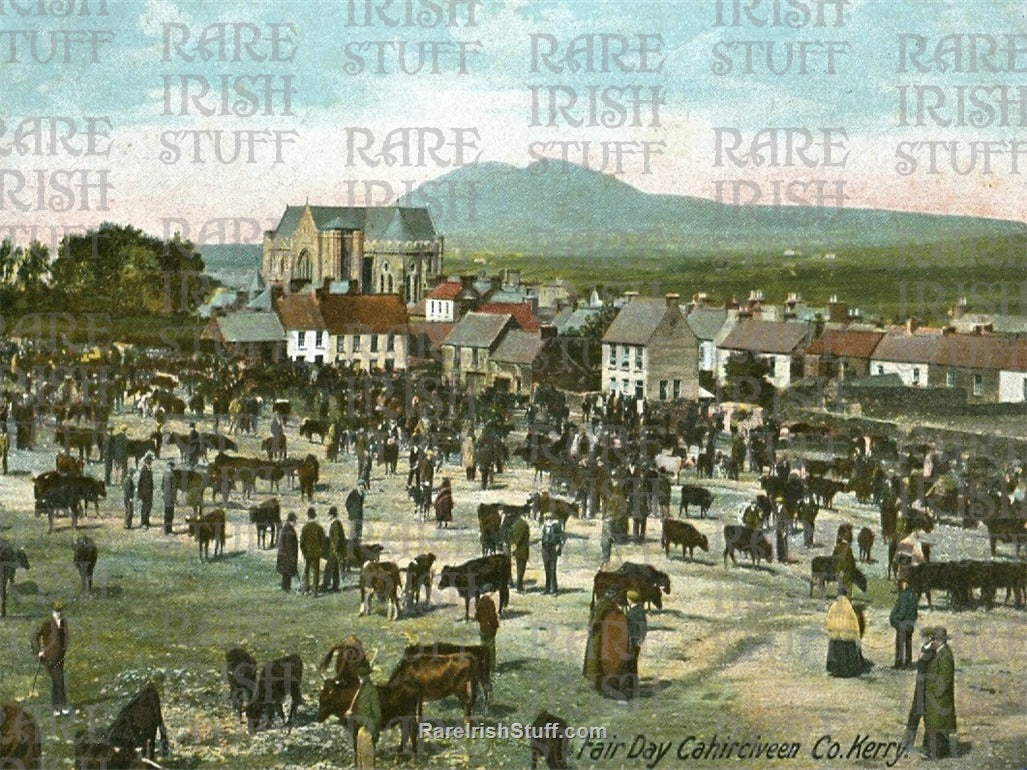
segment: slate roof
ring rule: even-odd
[[[1027,316],[999,314],[991,315],[990,314],[966,314],[958,318],[954,318],[951,322],[958,332],[971,333],[975,326],[991,325],[992,329],[995,333],[1008,334],[1027,334]]]
[[[809,326],[804,322],[767,321],[758,319],[747,319],[739,322],[728,334],[720,345],[723,349],[748,351],[769,354],[792,354],[803,345],[809,333]]]
[[[262,312],[248,312],[244,311],[227,315],[213,319],[212,323],[218,326],[221,337],[225,342],[235,343],[284,342],[286,338],[285,330],[279,319],[274,313]]]
[[[700,307],[694,307],[691,312],[686,315],[686,320],[698,339],[705,341],[712,341],[723,326],[727,319],[728,311],[724,308]],[[684,306],[680,306],[683,314],[685,312]]]
[[[665,316],[668,310],[666,300],[662,298],[636,298],[632,299],[621,308],[604,335],[602,341],[608,343],[639,345],[646,345]]]
[[[910,333],[903,327],[895,327],[887,332],[875,349],[872,355],[872,360],[901,363],[928,363],[934,361],[938,346],[942,338],[941,330],[932,328],[922,328]]]
[[[429,241],[437,238],[437,232],[427,208],[395,207],[357,207],[309,206],[311,214],[319,231],[334,229],[353,230],[363,230],[367,240],[405,241]],[[287,206],[273,234],[274,237],[293,237],[306,206]]]
[[[520,327],[527,331],[538,331],[541,325],[541,321],[534,313],[532,307],[529,303],[515,303],[489,302],[477,307],[477,312],[482,313],[511,315]]]
[[[249,310],[264,311],[269,311],[273,309],[272,294],[270,289],[265,289],[252,298],[244,307]]]
[[[581,330],[590,319],[598,315],[598,308],[593,308],[589,307],[574,309],[570,307],[565,307],[555,316],[552,322],[559,334],[573,333]]]
[[[874,331],[839,329],[825,329],[822,335],[807,348],[806,354],[820,356],[859,358],[869,358],[881,340],[885,336],[884,332]]]
[[[544,345],[540,335],[517,329],[511,329],[503,338],[492,355],[492,360],[499,362],[531,365]]]
[[[334,334],[406,332],[409,319],[406,306],[398,295],[390,294],[379,295],[328,295],[320,298],[320,310],[328,331]]]
[[[460,320],[446,338],[443,344],[447,345],[465,347],[491,348],[513,317],[508,314],[491,314],[476,312],[469,312]]]

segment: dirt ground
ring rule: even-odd
[[[33,569],[18,573],[0,631],[0,699],[24,701],[41,722],[46,767],[71,767],[75,730],[105,724],[148,677],[162,671],[164,714],[173,746],[166,767],[348,767],[353,763],[348,738],[338,722],[316,723],[317,663],[331,645],[352,632],[376,653],[375,681],[385,681],[407,643],[438,641],[478,643],[477,625],[463,622],[463,605],[454,591],[433,589],[431,609],[390,622],[380,606],[371,617],[359,618],[354,573],[344,579],[344,591],[315,598],[280,592],[272,551],[260,551],[238,494],[228,507],[230,530],[224,558],[201,565],[178,508],[175,536],[121,528],[121,487],[113,483],[99,513],[84,522],[101,549],[93,596],[81,596],[71,557],[72,533],[65,518],[54,535],[33,515],[31,477],[53,464],[52,428],[47,426],[34,453],[11,452],[11,474],[0,479],[0,534],[26,547]],[[830,598],[809,598],[809,559],[828,552],[840,521],[877,528],[876,511],[840,494],[837,510],[820,513],[815,547],[807,552],[799,534],[790,541],[791,564],[724,566],[722,529],[757,490],[753,477],[740,482],[707,481],[716,498],[710,518],[691,522],[710,539],[710,551],[684,561],[679,550],[667,558],[659,545],[659,520],[651,519],[646,543],[615,548],[613,562],[649,562],[671,574],[672,588],[662,611],[652,611],[640,664],[642,696],[626,704],[602,698],[581,675],[592,578],[600,562],[599,521],[572,519],[559,573],[560,596],[545,596],[535,524],[525,594],[514,593],[497,637],[498,667],[492,704],[475,706],[476,724],[531,722],[543,708],[577,726],[607,728],[605,740],[570,742],[573,767],[700,767],[768,763],[786,767],[892,766],[896,755],[866,746],[902,739],[915,673],[891,670],[893,633],[887,623],[895,591],[885,579],[885,546],[874,546],[865,601],[868,626],[862,649],[876,667],[860,679],[836,680],[825,674],[825,617]],[[932,610],[921,604],[919,625],[946,625],[956,660],[956,698],[961,756],[941,763],[946,766],[1017,767],[1027,765],[1027,651],[1023,611],[1008,605],[953,613],[939,595]],[[383,559],[403,563],[426,550],[438,555],[437,569],[479,555],[476,507],[482,501],[522,502],[534,487],[533,474],[517,461],[487,492],[465,480],[462,468],[446,465],[456,500],[455,525],[443,530],[416,518],[405,491],[406,459],[402,453],[398,476],[389,477],[377,466],[367,500],[363,541],[385,544]],[[261,661],[297,651],[304,660],[304,698],[296,725],[249,737],[230,709],[222,672],[224,648],[244,641]],[[525,739],[429,739],[417,759],[397,758],[398,733],[388,732],[378,746],[383,766],[467,767],[528,766],[529,750]],[[56,597],[66,598],[73,637],[67,665],[69,696],[77,715],[57,721],[50,716],[47,676],[37,673],[28,640]],[[355,458],[327,464],[321,447],[299,438],[295,419],[288,428],[290,455],[314,452],[322,461],[321,481],[313,504],[326,527],[328,505],[340,506],[355,480]],[[692,751],[710,741],[800,744],[791,759],[706,759]],[[985,533],[943,526],[930,535],[935,560],[988,557]],[[460,725],[460,706],[450,699],[425,704],[425,718],[437,725]],[[306,510],[296,490],[282,489],[283,512]],[[129,415],[130,435],[146,435],[150,423]],[[157,462],[154,522],[160,519],[159,480],[165,462]],[[257,454],[257,438],[247,437],[240,453]],[[899,759],[901,766],[924,763],[914,752]],[[94,461],[87,472],[101,477],[103,467]],[[1000,546],[1000,558],[1011,558],[1010,548]],[[257,499],[269,496],[262,482]]]

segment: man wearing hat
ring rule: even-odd
[[[917,663],[917,678],[913,701],[907,725],[907,745],[914,741],[919,718],[923,717],[924,731],[923,751],[926,757],[932,759],[946,758],[952,755],[953,744],[951,735],[957,728],[954,704],[954,658],[948,645],[947,630],[943,627],[923,628],[922,635],[928,639],[921,649],[920,657]]]
[[[144,529],[148,529],[150,524],[150,514],[152,509],[154,486],[152,467],[152,455],[148,452],[144,458],[143,465],[138,474],[137,486],[137,494],[140,501],[140,524]]]
[[[909,585],[908,579],[900,576],[899,583],[899,591],[895,605],[890,614],[890,624],[896,631],[894,668],[899,669],[912,667],[912,639],[913,631],[918,615],[917,599]]]
[[[339,588],[340,568],[340,561],[345,558],[346,548],[346,540],[343,526],[338,517],[338,510],[336,506],[331,506],[328,511],[328,517],[330,521],[327,537],[326,564],[321,590],[326,591],[338,592]]]
[[[118,471],[119,478],[123,478],[127,471],[128,450],[127,425],[122,423],[119,427],[118,432],[113,435],[111,442],[111,451],[113,467]]]
[[[113,464],[113,427],[108,423],[102,439],[100,448],[104,463],[104,476],[105,484],[109,486],[111,484]]]
[[[168,461],[168,468],[165,472],[162,479],[162,496],[164,515],[163,514],[164,534],[168,535],[172,534],[172,530],[177,492],[177,486],[175,478],[175,465],[174,461]]]
[[[551,510],[546,515],[541,530],[541,546],[545,577],[545,586],[544,593],[556,595],[558,591],[557,570],[557,560],[562,554],[562,549],[566,539],[562,523]]]
[[[122,486],[125,512],[124,517],[124,528],[130,530],[132,527],[132,522],[134,513],[135,485],[134,477],[132,472],[127,470],[123,476]]]
[[[632,677],[632,685],[629,693],[636,693],[638,685],[638,660],[641,646],[647,636],[647,620],[645,611],[641,601],[641,594],[635,589],[631,589],[626,592],[627,604],[627,609],[626,613],[632,658],[629,664],[629,670]]]
[[[291,580],[298,575],[298,538],[295,527],[297,517],[295,513],[290,512],[280,534],[279,545],[276,562],[276,570],[281,576],[281,587],[284,592],[291,592]]]
[[[316,521],[316,510],[312,507],[307,509],[307,520],[300,534],[300,549],[303,555],[305,563],[303,590],[304,594],[312,592],[317,598],[320,586],[320,562],[327,549],[327,536],[321,524]]]
[[[33,639],[33,649],[41,663],[46,669],[51,681],[51,697],[54,716],[68,715],[73,712],[66,704],[64,673],[64,660],[70,644],[70,635],[66,619],[63,614],[66,605],[62,600],[53,601],[51,617],[43,622]]]
[[[347,510],[347,516],[350,526],[350,541],[354,549],[361,544],[364,510],[364,502],[366,487],[362,481],[357,487],[352,490],[348,495],[345,502],[345,506]]]
[[[523,579],[530,551],[530,526],[518,510],[514,509],[512,515],[512,522],[510,526],[510,542],[512,554],[516,567],[516,577],[515,588],[518,593],[523,592]]]

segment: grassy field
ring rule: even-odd
[[[33,567],[18,575],[0,635],[7,653],[0,662],[0,699],[23,699],[40,720],[47,767],[71,767],[73,732],[91,723],[104,727],[149,676],[162,671],[164,713],[173,745],[166,767],[256,768],[345,767],[353,761],[344,729],[336,723],[316,724],[317,663],[328,648],[352,632],[377,653],[374,681],[384,681],[407,643],[441,641],[477,643],[477,626],[462,622],[463,606],[453,591],[434,591],[429,611],[390,622],[380,607],[371,617],[359,618],[354,576],[344,579],[345,590],[315,599],[279,591],[272,551],[259,551],[239,499],[228,508],[231,525],[225,558],[201,565],[179,514],[174,537],[120,527],[120,491],[115,488],[86,527],[102,549],[93,597],[79,595],[66,519],[52,536],[32,513],[30,475],[50,466],[54,449],[46,442],[35,453],[14,453],[11,474],[0,478],[0,529],[27,549]],[[670,573],[673,585],[662,612],[650,612],[650,631],[641,660],[643,695],[626,706],[598,695],[580,675],[593,573],[599,565],[598,521],[573,520],[560,574],[562,593],[556,598],[541,595],[538,545],[533,543],[525,594],[514,593],[498,634],[498,673],[492,705],[474,714],[483,724],[531,722],[543,707],[577,726],[607,727],[608,741],[599,747],[572,740],[573,767],[644,767],[656,761],[641,754],[644,741],[670,742],[672,749],[656,766],[682,766],[673,754],[687,737],[799,742],[802,750],[786,766],[827,767],[810,754],[819,738],[830,733],[847,751],[859,734],[887,742],[901,738],[914,675],[890,670],[892,635],[886,620],[894,597],[880,561],[864,566],[868,574],[866,654],[878,667],[860,680],[834,680],[824,674],[826,599],[809,598],[809,558],[824,553],[840,520],[873,526],[877,514],[842,494],[839,511],[825,511],[818,522],[817,547],[808,552],[792,538],[793,564],[723,567],[721,528],[756,491],[752,477],[740,482],[713,480],[714,518],[692,522],[710,538],[711,550],[685,562],[677,552],[668,560],[658,546],[659,522],[650,521],[648,542],[615,550],[614,561],[651,562]],[[1008,606],[955,613],[937,596],[934,612],[921,607],[921,622],[947,624],[957,660],[957,701],[964,766],[1007,767],[1027,763],[1027,731],[1023,729],[1024,612]],[[479,501],[521,501],[533,485],[531,472],[519,466],[502,475],[496,488],[484,492],[464,480],[461,468],[445,466],[454,486],[456,527],[442,531],[413,517],[404,489],[405,460],[396,478],[374,470],[363,540],[386,544],[385,558],[400,562],[429,549],[439,556],[438,568],[479,554],[475,510]],[[304,659],[304,705],[291,732],[279,727],[252,738],[234,721],[222,672],[224,649],[240,642],[249,646],[261,662],[296,651]],[[30,636],[56,597],[70,599],[67,613],[73,634],[67,667],[69,695],[77,716],[55,721],[49,714],[49,683],[43,674],[30,695],[36,665],[29,648]],[[529,756],[524,740],[429,740],[418,760],[397,760],[398,734],[386,733],[379,747],[384,766],[463,767],[525,767]],[[328,504],[340,505],[355,479],[355,461],[351,455],[338,464],[324,465],[314,504],[323,522]],[[943,527],[930,537],[940,558],[985,557],[983,533]],[[425,704],[425,717],[436,724],[459,725],[461,710],[453,699]],[[295,421],[288,430],[291,452],[322,451],[295,435]],[[285,511],[306,509],[295,491],[282,490]],[[840,758],[830,766],[880,767],[886,763]],[[257,439],[246,438],[242,452],[254,455]],[[143,432],[141,420],[129,418],[131,435]],[[718,764],[688,759],[696,768]]]

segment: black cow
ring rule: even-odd
[[[271,548],[275,546],[278,533],[281,523],[280,501],[276,498],[271,498],[249,509],[250,520],[257,528],[257,542],[258,548]],[[270,543],[267,535],[270,530]]]
[[[814,556],[811,562],[811,573],[810,596],[812,598],[815,585],[819,588],[820,597],[824,595],[826,583],[836,581],[835,566],[835,558],[832,554],[827,556]],[[857,568],[853,578],[853,583],[865,593],[867,589],[867,581],[865,575]]]
[[[729,554],[733,564],[737,564],[735,557],[736,550],[748,553],[754,564],[758,564],[761,558],[770,561],[772,557],[772,549],[771,545],[764,536],[761,530],[739,525],[725,525],[724,530],[725,547],[723,555],[725,568],[727,564]]]
[[[255,692],[245,710],[247,715],[248,729],[251,734],[273,725],[275,713],[279,715],[285,724],[290,726],[298,708],[303,702],[301,689],[303,665],[299,655],[293,654],[272,661],[264,665],[260,672]],[[291,701],[289,716],[285,717],[283,706],[287,694]]]
[[[91,592],[93,575],[98,556],[98,550],[95,543],[90,537],[84,535],[77,538],[74,544],[73,559],[80,576],[82,592],[87,593]]]
[[[139,768],[160,768],[156,763],[141,757],[137,749],[133,748],[129,749],[114,745],[108,741],[90,734],[85,730],[80,730],[75,737],[75,770],[135,770]]]
[[[713,503],[714,497],[712,493],[704,487],[686,484],[681,486],[681,498],[679,506],[679,517],[683,510],[687,517],[689,505],[699,505],[701,517],[705,518],[709,509]]]
[[[807,481],[808,490],[820,506],[833,510],[833,500],[836,494],[845,490],[848,486],[846,482],[818,476],[812,476]]]
[[[699,547],[703,552],[708,552],[709,548],[708,538],[699,532],[695,527],[688,523],[668,518],[664,518],[661,543],[665,550],[665,554],[669,557],[669,552],[672,545],[680,544],[682,548],[682,556],[684,560],[686,548],[689,558],[693,558],[695,547]]]
[[[7,595],[8,585],[13,583],[16,571],[19,567],[26,569],[30,568],[26,553],[23,548],[17,548],[9,541],[4,539],[0,541],[0,617],[6,617]]]
[[[532,736],[530,741],[531,751],[531,770],[536,770],[538,761],[544,760],[548,769],[553,770],[562,770],[568,767],[569,739],[567,735],[567,721],[546,711],[541,711],[532,725]],[[536,737],[541,733],[542,737]]]
[[[300,425],[299,432],[301,436],[308,438],[312,443],[316,434],[318,436],[319,442],[323,444],[325,435],[327,434],[330,423],[327,421],[305,418]]]
[[[257,684],[258,665],[256,659],[247,651],[240,647],[235,647],[226,651],[225,655],[226,665],[226,677],[229,686],[231,702],[241,723],[245,706],[253,699]]]
[[[1014,543],[1017,559],[1019,559],[1021,550],[1027,543],[1027,521],[1021,518],[1009,517],[1002,518],[992,518],[985,521],[989,535],[990,549],[992,556],[996,556],[996,547],[999,540]]]
[[[149,682],[121,711],[108,731],[106,738],[111,745],[130,751],[141,747],[144,756],[150,759],[154,757],[156,738],[159,729],[162,755],[166,756],[168,752],[168,738],[161,712],[160,698],[156,686]]]
[[[477,601],[482,593],[498,590],[500,598],[499,609],[501,615],[509,601],[510,559],[504,555],[492,555],[471,560],[458,566],[443,566],[438,589],[455,588],[465,602],[465,620],[469,620],[469,607],[471,596]]]

